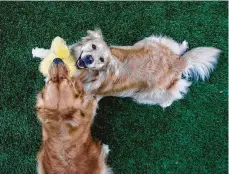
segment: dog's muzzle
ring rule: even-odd
[[[81,56],[79,58],[76,63],[76,65],[78,69],[82,69],[87,68],[87,65],[89,65],[93,63],[94,61],[93,57],[91,55],[88,55],[84,56],[82,59]]]

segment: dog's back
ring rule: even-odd
[[[165,89],[169,87],[174,79],[185,69],[186,65],[186,61],[178,55],[174,54],[171,50],[164,46],[156,44],[153,44],[149,47],[143,47],[135,49],[128,49],[128,50],[117,48],[112,48],[111,51],[114,56],[119,59],[119,61],[123,62],[122,66],[120,66],[119,70],[121,76],[127,76],[131,81],[135,81],[139,82],[141,81],[147,83],[149,88],[161,88]]]

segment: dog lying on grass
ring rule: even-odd
[[[109,150],[107,145],[103,145],[98,141],[93,140],[90,130],[97,105],[96,99],[90,99],[85,106],[84,99],[87,94],[84,92],[83,87],[80,81],[76,79],[70,79],[67,68],[61,59],[54,59],[49,72],[50,77],[43,90],[39,94],[37,98],[37,103],[36,105],[38,117],[42,125],[42,144],[41,149],[38,155],[38,174],[55,174],[59,173],[64,174],[107,174],[112,172],[105,163]]]
[[[152,36],[142,40],[131,46],[115,46],[109,47],[103,39],[102,34],[99,30],[94,31],[88,31],[88,36],[84,37],[81,42],[75,44],[72,49],[72,53],[76,60],[77,67],[83,69],[77,76],[85,81],[85,89],[100,98],[104,96],[113,96],[130,97],[139,103],[148,104],[158,104],[164,108],[170,106],[174,101],[182,98],[188,92],[188,88],[191,84],[190,79],[199,80],[203,80],[207,79],[217,63],[217,59],[221,50],[211,47],[198,47],[186,52],[188,48],[188,43],[185,41],[180,44],[169,38]]]

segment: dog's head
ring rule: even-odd
[[[92,69],[95,70],[100,70],[104,68],[107,64],[109,60],[109,58],[111,54],[109,47],[103,39],[102,34],[100,30],[98,30],[92,31],[91,30],[87,31],[88,35],[85,37],[83,37],[81,42],[79,43],[80,47],[75,48],[77,49],[78,55],[76,65],[79,69],[86,68]]]
[[[50,67],[49,72],[49,79],[42,91],[38,94],[36,107],[37,109],[38,116],[44,127],[46,127],[46,130],[50,132],[59,130],[64,128],[66,130],[82,130],[81,132],[91,123],[94,112],[96,105],[95,99],[91,99],[87,101],[87,105],[85,105],[84,101],[86,94],[83,89],[83,87],[80,81],[76,79],[69,77],[69,73],[67,68],[62,60],[57,58],[53,62]]]

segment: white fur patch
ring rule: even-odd
[[[106,159],[110,151],[109,146],[105,144],[102,145],[102,150],[101,154],[104,161],[106,161]],[[111,168],[106,165],[102,170],[102,172],[100,173],[105,174],[113,174],[113,172]]]
[[[107,158],[108,155],[110,151],[109,146],[105,144],[103,144],[102,147],[102,155],[104,159]]]
[[[37,165],[37,173],[40,174],[45,174],[43,166],[41,163],[41,162],[38,158]]]

